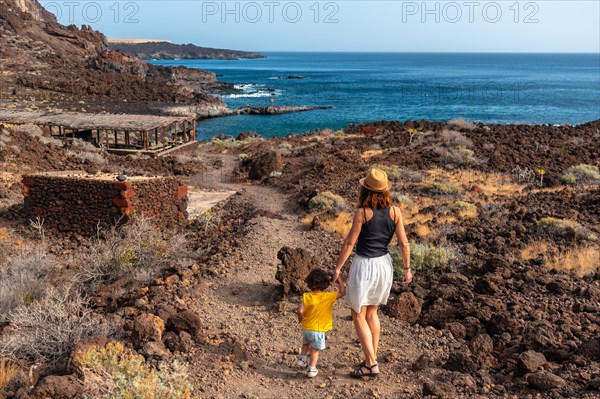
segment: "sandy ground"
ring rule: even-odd
[[[419,397],[423,381],[410,367],[423,352],[444,352],[445,348],[438,348],[441,334],[432,328],[412,327],[381,315],[382,331],[380,357],[382,376],[376,380],[355,380],[348,375],[354,365],[362,360],[361,354],[348,309],[342,299],[334,307],[334,328],[328,335],[328,348],[322,352],[318,366],[320,373],[317,378],[307,379],[305,372],[294,368],[297,353],[299,349],[301,328],[295,313],[298,297],[276,303],[277,284],[275,274],[278,264],[277,253],[282,246],[301,247],[313,252],[323,232],[308,230],[291,210],[291,197],[267,186],[236,184],[227,180],[236,159],[226,156],[224,169],[201,176],[202,187],[223,190],[242,190],[264,215],[252,220],[249,233],[234,255],[223,260],[229,272],[217,279],[208,280],[192,294],[192,309],[200,315],[211,345],[196,346],[186,357],[191,364],[191,370],[201,382],[200,387],[202,397],[226,398],[268,398],[325,397],[337,398],[360,397]]]

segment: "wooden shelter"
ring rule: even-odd
[[[20,125],[29,123],[48,128],[52,136],[66,140],[69,136],[81,138],[92,142],[98,146],[104,146],[109,152],[120,153],[142,153],[154,156],[162,155],[170,150],[185,144],[195,141],[196,121],[195,116],[168,116],[125,114],[93,113],[85,113],[69,112],[53,113],[38,111],[27,111],[5,110],[0,109],[0,123]]]

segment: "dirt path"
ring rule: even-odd
[[[433,339],[433,331],[399,324],[382,315],[383,332],[380,354],[383,376],[376,381],[355,380],[347,377],[351,367],[362,359],[348,310],[342,300],[334,306],[334,328],[328,335],[328,348],[323,352],[318,366],[320,373],[317,378],[308,380],[303,371],[294,369],[295,355],[300,345],[300,327],[295,314],[297,299],[276,305],[277,283],[274,277],[278,264],[277,253],[282,246],[301,247],[310,250],[322,239],[322,233],[317,230],[309,230],[301,224],[291,209],[289,196],[267,186],[232,183],[228,177],[235,164],[235,158],[225,155],[223,170],[205,173],[199,182],[205,187],[222,190],[241,190],[260,211],[260,216],[250,221],[250,230],[243,243],[230,257],[224,259],[225,267],[229,272],[223,276],[206,281],[194,294],[194,310],[201,316],[210,345],[197,346],[188,359],[200,382],[201,396],[219,398],[285,398],[308,397],[322,398],[395,397],[410,397],[421,390],[422,383],[407,371],[421,352],[420,346],[427,345],[427,334]]]

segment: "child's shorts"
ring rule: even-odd
[[[323,350],[326,348],[325,339],[325,333],[323,332],[314,331],[306,330],[302,330],[302,345],[310,343],[313,348],[317,350]]]

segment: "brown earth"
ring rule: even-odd
[[[344,398],[424,398],[597,398],[600,373],[598,302],[600,298],[600,264],[584,278],[548,269],[543,257],[522,258],[519,251],[535,240],[547,239],[567,250],[578,245],[597,245],[578,237],[549,237],[539,232],[536,221],[545,216],[573,219],[597,235],[600,215],[598,185],[571,186],[560,183],[561,172],[577,163],[597,164],[598,146],[596,124],[572,128],[492,126],[496,148],[502,148],[522,131],[552,131],[555,145],[540,155],[535,147],[524,147],[514,165],[484,147],[487,142],[477,130],[463,130],[476,156],[489,151],[488,160],[479,166],[446,165],[433,149],[445,143],[439,134],[447,125],[421,122],[413,125],[438,132],[424,142],[409,143],[405,130],[411,124],[383,123],[374,126],[397,126],[387,131],[368,129],[369,137],[351,127],[342,135],[323,133],[284,139],[253,139],[223,148],[220,142],[203,143],[188,155],[201,157],[202,172],[184,177],[189,184],[207,190],[237,191],[236,195],[211,210],[212,219],[193,220],[185,230],[194,262],[173,265],[151,283],[118,280],[99,287],[94,298],[95,310],[122,327],[123,339],[138,346],[151,365],[176,359],[188,365],[197,397],[293,398],[298,396]],[[461,252],[458,261],[436,270],[416,270],[414,282],[408,288],[395,283],[391,303],[381,315],[383,330],[379,360],[383,375],[376,381],[352,380],[347,373],[362,359],[348,311],[341,302],[334,309],[334,328],[319,362],[320,375],[311,381],[293,367],[301,333],[295,314],[299,296],[292,294],[280,301],[283,288],[275,273],[283,266],[277,256],[283,247],[304,249],[306,256],[291,251],[299,277],[310,261],[332,269],[343,237],[304,222],[308,200],[318,192],[333,191],[352,203],[357,191],[356,181],[373,164],[395,165],[411,169],[395,182],[394,191],[409,195],[416,205],[402,205],[410,243],[451,244]],[[254,154],[261,155],[273,147],[282,155],[281,177],[269,174],[256,184],[245,179]],[[418,188],[423,181],[454,179],[459,187],[459,194],[428,196]],[[541,187],[536,179],[518,184],[510,173],[515,166],[547,169],[546,184]],[[68,378],[41,378],[37,391],[53,392],[62,386],[77,391]],[[457,199],[477,205],[477,217],[460,216],[449,208]],[[571,137],[579,137],[587,151],[575,160],[566,149]],[[250,154],[250,160],[241,164],[236,156],[238,152]],[[497,172],[505,172],[505,182],[491,181]],[[0,221],[17,231],[15,223],[0,215]],[[431,233],[423,234],[417,227],[425,226]],[[548,154],[557,157],[544,163]],[[333,215],[320,215],[325,222]],[[365,157],[367,149],[376,155]]]

